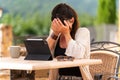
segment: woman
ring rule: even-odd
[[[49,47],[52,53],[52,57],[56,57],[60,55],[67,56],[71,56],[77,58],[89,58],[90,56],[90,36],[89,32],[87,28],[79,28],[78,17],[75,11],[68,5],[64,3],[60,3],[53,8],[52,13],[51,22],[52,20],[51,27],[51,32],[48,37],[47,40]],[[59,75],[57,74],[66,76],[72,75],[78,77],[82,77],[83,80],[93,80],[89,71],[89,67],[87,66],[83,66],[79,67],[67,68],[57,70],[55,69],[50,71],[49,78],[49,80],[57,80],[58,76]]]

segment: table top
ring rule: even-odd
[[[0,69],[8,69],[23,70],[34,70],[49,69],[61,68],[70,67],[80,66],[87,65],[102,64],[102,60],[100,59],[76,59],[72,61],[58,61],[55,59],[51,61],[47,61],[37,60],[39,61],[35,60],[24,60],[24,57],[17,58],[5,57],[1,57],[0,60]]]

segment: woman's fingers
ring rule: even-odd
[[[57,19],[59,26],[64,26],[64,25],[58,17]]]
[[[54,19],[53,22],[53,24],[57,27],[59,25],[57,19]]]
[[[60,29],[59,24],[57,20],[58,19],[54,19],[52,22],[51,27],[54,32],[59,33],[60,33]]]
[[[70,32],[70,26],[71,26],[69,22],[70,21],[64,20],[65,25],[63,24],[59,18],[55,18],[52,22],[52,27],[53,31],[57,32],[62,33]]]
[[[69,28],[69,24],[65,19],[64,22],[67,28],[68,26]]]

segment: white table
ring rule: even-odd
[[[0,60],[0,69],[4,69],[17,70],[37,70],[50,69],[61,68],[72,67],[79,66],[88,65],[101,64],[102,62],[102,60],[98,59],[76,59],[73,61],[58,61],[55,59],[51,61],[44,61],[38,60],[40,61],[32,60],[24,60],[24,57],[17,58],[5,57],[1,57]]]

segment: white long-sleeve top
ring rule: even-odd
[[[75,38],[75,40],[73,40],[73,39],[69,41],[68,46],[65,53],[66,55],[75,57],[76,58],[90,58],[90,34],[88,29],[86,28],[79,28],[76,33]]]
[[[74,56],[72,57],[78,58],[89,59],[90,57],[90,34],[88,29],[86,28],[79,28],[76,33],[75,36],[75,40],[71,39],[68,44],[68,48],[67,46],[65,54],[69,56]],[[80,70],[82,75],[83,80],[93,80],[93,79],[89,71],[89,66],[80,66]],[[52,77],[56,76],[54,74],[56,74],[56,71],[58,70],[52,70],[50,73],[52,74],[51,77]],[[56,78],[53,78],[49,80],[55,79]]]
[[[76,33],[75,36],[75,40],[73,40],[73,39],[69,41],[68,46],[65,53],[66,55],[76,57],[74,58],[78,58],[89,59],[90,57],[90,33],[88,29],[86,28],[79,28]],[[86,80],[93,80],[91,75],[89,71],[89,66],[81,66],[80,69],[82,76],[83,79]]]

